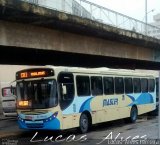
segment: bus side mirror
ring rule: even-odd
[[[13,86],[11,84],[10,89],[10,90],[13,95]]]
[[[62,85],[62,92],[64,96],[65,94],[66,96],[67,92],[66,86]]]
[[[14,88],[11,84],[10,89],[10,91],[12,95],[16,95],[16,91],[15,86]]]

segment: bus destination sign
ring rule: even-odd
[[[22,79],[32,78],[45,77],[54,76],[54,72],[53,69],[28,69],[30,70],[25,70],[17,72],[16,74],[16,78],[17,80]]]

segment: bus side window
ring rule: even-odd
[[[156,102],[159,102],[159,78],[156,78]]]
[[[60,106],[62,110],[63,110],[69,106],[73,100],[74,98],[74,82],[73,75],[74,74],[70,73],[61,72],[58,76],[58,84],[59,88],[60,102]]]
[[[141,83],[140,78],[134,78],[133,81],[134,93],[141,93]]]
[[[122,77],[115,77],[115,93],[118,94],[123,94],[124,92],[124,81]]]
[[[90,81],[89,76],[76,76],[77,91],[77,95],[80,96],[90,96]]]
[[[148,92],[148,79],[144,78],[142,78],[141,81],[141,89],[142,93]]]
[[[105,77],[103,78],[104,90],[104,94],[107,95],[114,94],[114,81],[113,77]]]
[[[103,90],[102,77],[96,76],[92,76],[91,79],[91,91],[93,96],[99,95],[103,95]]]
[[[148,79],[148,91],[150,92],[154,92],[155,88],[155,80],[153,79]]]
[[[133,87],[132,78],[124,78],[125,86],[125,93],[133,93]]]
[[[156,95],[158,99],[159,93],[159,78],[156,78]]]

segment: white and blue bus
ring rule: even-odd
[[[95,124],[115,120],[124,118],[131,122],[135,122],[138,115],[153,111],[156,107],[156,90],[155,75],[134,70],[111,69],[107,68],[97,68],[93,69],[70,67],[63,67],[45,66],[47,67],[34,68],[18,71],[16,74],[17,110],[19,127],[23,129],[34,130],[63,130],[78,127],[82,133],[86,133],[94,123]]]

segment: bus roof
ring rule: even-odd
[[[96,68],[90,68],[74,67],[59,66],[55,66],[47,65],[48,66],[36,67],[32,67],[28,69],[25,69],[25,71],[36,68],[40,69],[40,68],[44,69],[42,68],[51,68],[56,72],[54,73],[65,72],[79,73],[86,74],[92,74],[109,75],[116,75],[133,76],[154,77],[158,77],[158,71],[150,70],[142,70],[138,69],[134,70],[124,69],[113,69],[104,67]],[[21,71],[23,71],[22,69]]]

